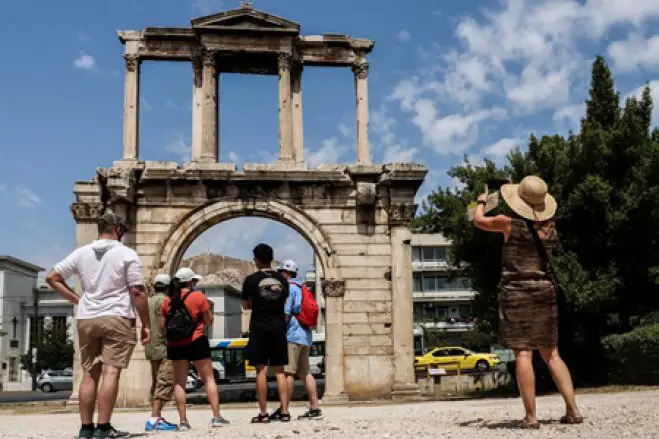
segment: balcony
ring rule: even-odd
[[[469,316],[464,318],[448,318],[423,321],[417,321],[415,318],[415,324],[421,325],[423,327],[428,330],[438,330],[448,332],[464,332],[474,330],[474,321]]]
[[[445,260],[427,260],[425,261],[413,261],[412,264],[413,271],[428,271],[447,270],[450,268],[448,262]]]
[[[474,299],[476,293],[472,290],[440,290],[438,291],[413,291],[413,300],[416,301],[450,302],[458,302],[463,301],[468,302]]]

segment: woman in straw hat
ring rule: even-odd
[[[487,192],[478,197],[473,223],[478,228],[489,232],[502,233],[504,237],[499,303],[500,333],[503,344],[515,352],[517,380],[526,414],[519,426],[523,428],[539,428],[536,412],[535,395],[535,378],[532,362],[533,350],[538,349],[565,401],[567,414],[560,419],[562,423],[581,423],[583,419],[576,405],[573,386],[570,374],[557,349],[558,321],[557,297],[553,279],[548,271],[547,262],[536,242],[535,235],[541,240],[549,257],[558,240],[553,220],[557,207],[555,199],[549,194],[546,183],[538,177],[528,175],[518,184],[504,184],[500,190],[501,196],[514,213],[512,217],[507,215],[485,216],[484,209],[487,199]]]

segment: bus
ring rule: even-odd
[[[246,358],[246,354],[245,349],[248,342],[248,338],[236,338],[232,339],[210,339],[211,359],[216,383],[225,382],[241,382],[255,380],[256,376],[256,372],[254,367],[250,365]]]
[[[209,340],[211,353],[212,367],[213,365],[215,379],[217,383],[252,381],[256,379],[256,369],[247,362],[245,349],[249,339],[247,338],[234,338],[232,339],[213,339]],[[310,357],[309,359],[310,371],[314,376],[321,376],[325,374],[323,368],[325,352],[325,333],[314,333],[312,346],[310,350]],[[272,377],[272,372],[268,374]]]

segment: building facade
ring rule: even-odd
[[[473,329],[473,323],[471,303],[475,294],[471,287],[470,279],[455,271],[448,262],[448,254],[451,242],[439,234],[413,234],[411,242],[412,252],[414,325],[423,327],[427,330],[454,333],[469,331]]]

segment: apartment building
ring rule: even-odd
[[[471,287],[470,279],[457,273],[449,267],[447,257],[451,242],[439,234],[413,234],[411,242],[412,250],[414,314],[415,325],[423,327],[428,330],[434,330],[446,332],[462,332],[472,330],[473,326],[472,309],[471,304],[475,294]]]

